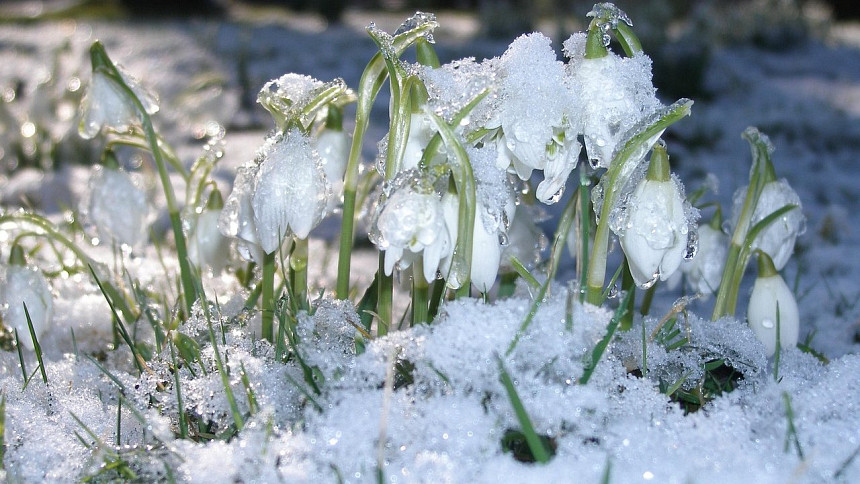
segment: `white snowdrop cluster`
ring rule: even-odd
[[[471,279],[482,291],[493,286],[504,247],[509,239],[507,232],[519,209],[515,186],[515,180],[529,181],[536,170],[544,175],[535,190],[536,199],[546,204],[556,203],[561,197],[568,177],[577,164],[582,147],[578,139],[585,138],[588,157],[596,167],[609,168],[615,150],[630,136],[630,132],[660,109],[651,80],[650,60],[642,53],[625,59],[611,53],[600,59],[585,59],[585,34],[573,35],[565,44],[564,51],[570,61],[566,64],[559,60],[548,37],[538,32],[515,39],[502,56],[480,62],[465,58],[437,67],[417,66],[413,69],[425,87],[428,97],[426,103],[415,108],[410,120],[405,152],[399,165],[402,170],[432,170],[451,162],[453,155],[447,147],[439,149],[421,166],[424,150],[439,130],[429,121],[449,123],[468,156],[476,188],[474,239],[480,238],[481,244],[474,243]],[[444,193],[449,189],[445,183],[436,185],[436,196],[446,208],[446,229],[451,238],[448,250],[453,250],[461,233],[458,197]],[[377,238],[380,250],[389,251],[399,260],[405,246],[398,246],[391,237]],[[438,267],[424,267],[425,276],[449,274],[452,257],[442,257]],[[391,194],[376,209],[381,213],[392,213],[392,198],[402,206],[402,197]],[[474,279],[477,267],[485,276],[480,283]],[[435,253],[424,264],[437,260]],[[411,244],[410,249],[420,251],[421,247]],[[403,262],[396,267],[408,267],[410,262]],[[377,227],[372,232],[384,232]]]

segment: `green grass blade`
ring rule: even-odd
[[[627,293],[618,307],[608,325],[606,334],[597,344],[593,350],[590,359],[587,363],[583,374],[579,381],[581,385],[587,384],[608,345],[615,333],[624,314],[628,309],[628,300],[631,296],[631,293]]]
[[[513,382],[510,376],[505,369],[502,359],[496,356],[500,374],[500,380],[506,391],[517,418],[522,428],[522,431],[531,452],[537,462],[544,463],[549,462],[551,455],[550,450],[546,448],[540,437],[536,432],[533,426],[530,418],[517,392]]]
[[[28,308],[27,307],[26,303],[22,303],[29,330],[32,340],[34,346],[34,350],[39,364],[39,369],[44,383],[47,385],[48,381],[42,355],[42,350],[37,338]]]

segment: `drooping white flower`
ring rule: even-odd
[[[689,230],[680,183],[669,175],[668,157],[665,153],[665,148],[658,146],[654,149],[649,167],[648,175],[638,184],[629,199],[626,223],[623,224],[623,230],[618,235],[635,283],[642,288],[650,287],[657,279],[666,280],[678,269],[686,253]]]
[[[685,275],[688,286],[697,293],[708,295],[715,293],[721,282],[722,275],[728,253],[729,237],[719,229],[709,224],[699,225],[698,232],[698,250],[695,256],[681,265],[681,269]]]
[[[539,183],[535,195],[537,199],[546,204],[554,204],[560,200],[565,185],[570,174],[577,164],[581,149],[581,144],[575,139],[575,135],[558,129],[552,143],[547,147],[546,162],[543,172],[544,180]]]
[[[219,221],[219,228],[223,234],[240,240],[240,253],[244,258],[262,262],[263,254],[271,254],[279,248],[284,238],[293,235],[301,239],[307,239],[310,231],[319,224],[325,215],[331,191],[318,153],[312,148],[309,138],[296,129],[280,132],[267,139],[254,160],[239,168],[233,189],[224,206]]]
[[[93,76],[88,90],[84,96],[81,103],[82,116],[79,131],[81,137],[89,139],[94,137],[104,128],[119,132],[126,132],[133,126],[140,123],[140,114],[125,90],[110,76],[102,69],[93,70]],[[138,81],[119,66],[115,67],[124,82],[140,101],[147,114],[155,114],[159,109],[157,96],[140,85]]]
[[[500,126],[502,134],[495,138],[499,155],[499,166],[513,171],[523,180],[529,179],[533,170],[545,170],[550,163],[552,173],[545,175],[546,183],[541,191],[541,200],[547,202],[560,190],[566,179],[571,162],[574,167],[579,151],[579,144],[575,141],[579,126],[572,122],[579,118],[570,114],[577,111],[578,99],[564,79],[564,64],[558,61],[550,39],[541,34],[536,33],[522,36],[516,39],[497,63],[497,75],[499,86],[497,116],[487,124],[488,130]],[[558,134],[567,132],[571,133],[562,140]]]
[[[428,115],[424,111],[413,112],[410,116],[410,126],[403,157],[401,161],[400,171],[403,171],[417,168],[423,156],[424,150],[436,132]]]
[[[424,276],[427,283],[435,280],[440,261],[453,250],[453,243],[444,219],[441,201],[436,193],[421,193],[406,185],[395,190],[382,206],[376,218],[372,238],[379,249],[385,252],[384,261],[384,270],[387,275],[391,275],[395,266],[401,270],[410,266],[414,257],[422,257]]]
[[[255,178],[259,166],[256,159],[238,167],[232,190],[225,203],[218,220],[218,227],[221,233],[227,237],[238,240],[237,248],[241,257],[248,261],[255,261],[258,265],[262,265],[264,256],[257,231],[252,202]]]
[[[796,345],[799,337],[799,310],[793,294],[777,271],[772,261],[766,254],[759,253],[759,274],[754,284],[747,312],[747,319],[749,324],[756,336],[764,345],[768,356],[774,355],[776,350],[777,330],[777,322],[779,326],[780,347],[792,347]]]
[[[784,179],[769,182],[764,185],[752,216],[750,228],[775,211],[787,205],[794,205],[798,207],[784,214],[765,228],[754,240],[751,248],[761,250],[771,257],[777,270],[781,270],[787,263],[793,253],[796,238],[805,231],[805,217],[802,212],[800,197]],[[743,203],[743,196],[736,196],[734,202],[733,225],[736,225]],[[745,187],[738,191],[739,195],[747,192]]]
[[[96,228],[99,238],[105,240],[133,247],[142,242],[147,236],[150,225],[153,219],[153,211],[141,186],[133,180],[129,173],[117,167],[97,166],[93,170],[89,183],[89,191],[83,209],[86,219]]]
[[[252,199],[255,224],[262,249],[269,255],[278,249],[284,237],[294,235],[300,239],[306,239],[313,228],[320,223],[324,216],[330,189],[323,170],[319,156],[311,147],[310,140],[299,131],[294,129],[285,133],[279,134],[267,141],[260,153],[261,162],[255,178],[255,188]]]
[[[651,61],[642,51],[629,58],[623,58],[611,52],[600,58],[585,58],[586,33],[579,33],[571,36],[564,44],[564,52],[570,59],[568,66],[568,78],[572,89],[580,93],[582,101],[581,114],[582,131],[589,160],[596,167],[608,168],[616,151],[626,132],[661,106],[656,97],[656,90],[652,84]]]
[[[220,273],[229,261],[229,240],[220,233],[218,223],[224,203],[218,190],[214,189],[206,206],[197,216],[188,240],[188,255],[192,263],[200,267],[207,267],[215,274]]]
[[[6,268],[4,282],[0,288],[0,306],[3,316],[3,323],[17,331],[20,342],[30,350],[34,350],[34,343],[30,334],[24,306],[25,304],[37,338],[41,338],[50,327],[52,319],[53,304],[49,285],[42,273],[36,268],[27,266],[24,260],[23,250],[17,244],[13,249],[10,258],[10,265]]]
[[[324,128],[313,140],[314,149],[318,152],[325,175],[331,186],[331,195],[327,204],[327,211],[332,212],[338,205],[342,197],[344,178],[348,160],[350,147],[350,136],[342,130]]]
[[[495,282],[501,262],[502,247],[499,235],[501,229],[483,205],[479,201],[475,213],[475,221],[472,233],[472,258],[469,270],[471,283],[480,291],[486,293],[491,289]],[[449,231],[452,235],[454,245],[457,241],[457,232],[459,220],[459,201],[457,195],[452,193],[446,193],[442,199],[442,204],[445,221]],[[449,285],[456,284],[461,279],[461,274],[455,274],[452,281],[451,271],[457,271],[458,267],[453,267],[453,251],[441,264],[442,273],[448,280]],[[512,212],[509,217],[514,218]]]

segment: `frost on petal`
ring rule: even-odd
[[[94,225],[100,238],[133,247],[145,240],[153,215],[145,193],[132,179],[128,173],[121,170],[96,167],[90,180],[88,199],[84,212],[89,223]]]
[[[350,91],[342,79],[338,79],[325,83],[309,76],[292,73],[288,73],[277,79],[267,82],[260,91],[257,101],[271,114],[277,126],[283,129],[291,122],[297,121],[307,128],[316,115],[316,109],[312,109],[307,113],[309,106],[318,107],[324,104],[326,100],[333,100]],[[319,106],[314,103],[321,102]]]
[[[544,169],[546,146],[551,142],[554,132],[553,128],[561,126],[567,112],[576,109],[573,95],[564,79],[564,64],[557,60],[549,38],[538,33],[521,36],[514,41],[498,62],[499,94],[499,118],[507,147],[522,164],[533,169]],[[526,174],[524,169],[517,169],[520,175]]]
[[[715,293],[720,284],[728,250],[729,237],[721,231],[713,228],[708,225],[701,225],[698,230],[698,250],[695,257],[682,263],[681,268],[686,277],[687,285],[697,293],[708,295]]]
[[[140,122],[139,114],[133,103],[121,87],[101,71],[96,71],[93,76],[90,86],[82,101],[82,118],[79,130],[81,136],[88,139],[95,137],[103,127],[119,132],[127,132],[131,126]],[[158,101],[156,96],[152,93],[140,86],[136,79],[117,66],[123,80],[132,90],[141,103],[147,114],[152,114],[158,111]]]
[[[593,59],[584,58],[585,34],[578,34],[565,42],[565,52],[571,59],[568,66],[569,80],[574,90],[582,94],[582,117],[584,141],[588,157],[593,166],[608,168],[624,134],[645,117],[657,110],[661,105],[656,96],[656,90],[652,84],[651,59],[641,52],[630,58],[623,58],[611,53],[604,57]]]
[[[626,223],[617,232],[635,282],[641,287],[649,287],[658,279],[665,280],[677,270],[686,253],[688,227],[682,198],[674,181],[659,181],[643,180],[630,197]]]
[[[37,338],[41,338],[51,325],[53,305],[50,289],[48,284],[41,272],[34,268],[18,265],[11,265],[6,269],[5,282],[0,289],[0,306],[3,310],[3,323],[18,331],[19,340],[30,350],[34,349],[33,341],[30,335],[24,305],[26,305]]]
[[[429,249],[430,253],[424,253],[425,273],[433,276],[427,278],[428,282],[434,279],[439,260],[447,253],[450,240],[443,216],[442,207],[438,196],[434,193],[425,194],[416,192],[410,186],[403,186],[392,193],[382,206],[375,220],[372,240],[380,250],[385,251],[385,270],[390,274],[396,262],[401,261],[396,267],[403,269],[411,265],[411,259],[405,251],[417,254]],[[430,267],[426,265],[436,263]]]
[[[494,107],[496,83],[496,74],[493,61],[478,63],[472,58],[467,58],[449,63],[437,68],[423,67],[418,74],[426,86],[428,93],[428,105],[431,110],[447,122],[451,123],[456,115],[486,89],[491,92],[475,106],[457,128],[464,128],[467,132],[486,126],[489,121]]]
[[[295,129],[277,136],[268,142],[261,151],[262,162],[256,176],[255,190],[252,197],[252,205],[256,227],[262,249],[269,254],[277,250],[285,236],[292,234],[301,239],[306,239],[310,231],[324,218],[329,188],[317,154],[311,147],[309,139]]]
[[[239,240],[239,253],[247,261],[253,260],[261,265],[263,261],[263,255],[261,250],[254,217],[252,201],[256,173],[260,168],[254,160],[238,168],[232,191],[225,202],[218,221],[218,227],[223,235]]]

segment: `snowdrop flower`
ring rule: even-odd
[[[262,262],[263,253],[272,254],[279,248],[284,238],[290,236],[306,240],[310,231],[319,224],[325,215],[330,189],[319,155],[311,146],[310,139],[295,128],[269,137],[259,151],[255,159],[238,170],[232,194],[228,197],[219,220],[219,228],[224,235],[240,240],[240,253],[244,258]]]
[[[200,267],[209,267],[213,273],[218,274],[223,270],[229,260],[229,240],[219,232],[218,223],[224,203],[219,190],[215,188],[211,193],[205,209],[197,216],[195,224],[188,241],[188,254],[191,262]]]
[[[0,305],[3,315],[2,322],[18,332],[19,341],[30,350],[34,350],[35,346],[29,331],[24,305],[26,305],[37,339],[41,338],[50,327],[53,308],[52,297],[48,283],[40,271],[35,268],[27,267],[23,249],[16,244],[12,249],[10,256],[10,264],[6,271],[4,284],[0,289]]]
[[[658,278],[665,281],[678,269],[687,251],[688,223],[685,212],[684,201],[678,181],[670,177],[668,158],[664,147],[657,145],[654,149],[646,177],[637,185],[630,198],[626,222],[618,235],[635,283],[642,288],[649,288]]]
[[[410,116],[410,126],[403,157],[400,166],[401,171],[413,169],[418,167],[423,155],[424,150],[436,132],[428,115],[424,111],[413,112]],[[442,158],[441,154],[437,154],[436,158]]]
[[[108,58],[102,45],[96,41],[91,48],[91,55],[93,68],[91,84],[81,103],[82,117],[79,129],[80,134],[83,138],[90,139],[94,137],[104,128],[119,132],[125,132],[140,122],[140,112],[122,85],[118,83],[117,76],[136,96],[147,114],[155,114],[159,109],[157,96],[141,86],[138,81],[119,66],[114,66]]]
[[[571,59],[568,65],[568,79],[572,89],[582,94],[581,117],[582,131],[589,160],[594,167],[609,168],[614,153],[626,133],[645,117],[658,109],[661,105],[656,96],[656,90],[652,85],[651,60],[641,52],[629,58],[623,58],[612,53],[596,58],[586,58],[586,33],[579,33],[571,36],[564,44],[565,55]]]
[[[502,247],[499,235],[499,228],[484,205],[479,201],[476,208],[474,228],[472,234],[472,259],[470,269],[470,282],[480,291],[487,294],[495,282],[501,263]],[[450,233],[454,234],[452,245],[456,244],[456,237],[459,218],[459,200],[456,194],[448,193],[442,197],[442,206],[446,224]],[[450,280],[450,271],[457,269],[452,267],[453,252],[442,262],[441,267],[443,275]],[[510,218],[515,217],[512,212]],[[512,203],[511,208],[515,207]]]
[[[702,225],[698,228],[698,250],[695,256],[681,265],[681,269],[686,276],[688,286],[694,291],[701,294],[708,295],[715,293],[720,284],[728,252],[729,238],[721,229],[721,218],[718,214],[710,224]]]
[[[546,203],[551,202],[564,184],[566,177],[575,165],[580,148],[576,138],[577,127],[569,127],[570,121],[579,119],[567,114],[575,110],[578,102],[564,79],[564,64],[557,60],[549,38],[541,34],[535,33],[517,38],[498,61],[498,75],[499,85],[497,117],[488,123],[487,128],[501,127],[502,134],[496,138],[498,153],[498,167],[513,171],[523,180],[529,179],[533,170],[548,170],[539,198]]]
[[[427,283],[435,280],[440,261],[453,250],[453,242],[445,223],[440,197],[434,193],[421,193],[406,185],[395,190],[382,206],[375,221],[374,242],[384,253],[384,268],[386,275],[391,275],[395,266],[402,270],[410,266],[414,257],[422,257],[424,276]]]
[[[326,179],[319,156],[311,147],[310,140],[299,131],[294,129],[270,139],[264,146],[260,154],[262,159],[255,181],[255,189],[252,199],[254,218],[261,247],[268,254],[273,253],[280,245],[285,236],[294,235],[300,239],[306,239],[311,231],[324,217],[330,188]]]
[[[802,212],[800,197],[791,187],[786,179],[771,181],[765,184],[754,210],[750,228],[778,209],[790,204],[798,207],[786,213],[766,227],[754,240],[751,248],[760,250],[770,256],[777,270],[781,270],[786,265],[794,250],[796,238],[805,231],[805,217]],[[736,224],[742,205],[743,197],[736,197],[733,218]],[[745,193],[747,188],[743,188],[737,193]]]
[[[89,183],[89,191],[83,210],[88,221],[96,228],[99,238],[132,247],[136,246],[146,238],[153,216],[153,211],[147,200],[147,194],[132,178],[128,172],[120,169],[114,157],[109,154],[105,165],[94,167]]]
[[[747,313],[747,319],[749,324],[756,336],[764,345],[768,356],[773,356],[776,350],[777,330],[777,320],[780,328],[779,336],[781,348],[796,346],[799,335],[799,313],[797,304],[793,294],[779,274],[771,258],[765,252],[759,252],[758,267],[759,272],[752,291]]]
[[[331,185],[332,192],[327,204],[327,212],[332,212],[340,202],[342,197],[344,178],[350,147],[350,136],[342,130],[325,128],[313,140],[313,145],[320,157],[322,168],[328,181]]]
[[[544,179],[537,187],[535,195],[537,199],[546,204],[552,204],[557,203],[563,193],[564,187],[571,172],[576,166],[582,146],[575,138],[575,134],[568,133],[563,130],[556,130],[552,143],[547,146],[546,161],[544,169]]]
[[[247,261],[253,261],[262,266],[264,255],[257,232],[252,203],[255,176],[258,169],[257,160],[253,160],[238,168],[232,191],[224,205],[218,220],[218,228],[223,235],[238,240],[237,248],[241,257]]]

